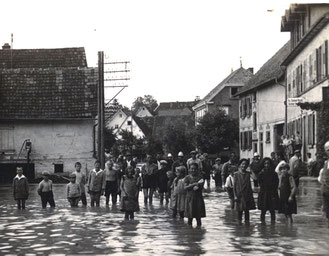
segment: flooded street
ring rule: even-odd
[[[329,254],[329,231],[326,221],[321,215],[321,203],[320,192],[315,181],[307,180],[301,182],[298,199],[298,215],[294,215],[294,222],[292,226],[286,224],[283,216],[278,215],[276,225],[271,225],[268,215],[264,226],[260,222],[259,210],[251,211],[250,226],[238,225],[235,214],[229,209],[229,202],[226,193],[218,193],[214,191],[204,193],[207,215],[203,220],[202,228],[196,228],[193,222],[193,229],[187,225],[187,220],[172,219],[170,209],[165,205],[161,206],[157,197],[151,206],[144,206],[143,202],[142,193],[140,193],[140,203],[141,211],[135,215],[135,221],[123,221],[123,214],[118,207],[106,207],[103,196],[100,209],[88,207],[70,208],[65,196],[65,185],[54,185],[56,209],[41,209],[40,199],[36,192],[36,185],[30,185],[30,197],[27,203],[27,209],[23,211],[17,210],[10,186],[0,186],[0,255],[28,254],[33,255],[58,254],[112,254],[159,255],[163,254],[172,255],[204,255],[257,254],[261,255],[268,253],[272,255],[289,254]]]

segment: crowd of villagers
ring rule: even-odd
[[[293,222],[292,215],[297,213],[296,194],[298,187],[298,182],[291,172],[292,166],[284,161],[277,163],[267,156],[261,160],[257,152],[251,164],[248,159],[238,159],[233,151],[228,162],[222,163],[218,157],[213,165],[206,154],[198,154],[193,150],[187,162],[182,152],[178,153],[177,160],[170,153],[164,158],[160,153],[154,158],[148,154],[145,163],[139,168],[136,160],[128,153],[115,159],[111,155],[107,159],[104,170],[100,168],[100,162],[96,161],[92,170],[85,172],[79,162],[75,162],[75,169],[70,175],[69,182],[66,187],[67,199],[71,207],[77,207],[81,200],[83,207],[87,207],[87,193],[89,194],[91,207],[100,207],[100,197],[105,195],[105,204],[110,205],[110,198],[112,205],[116,206],[119,196],[120,210],[124,212],[125,220],[134,219],[134,213],[139,211],[139,194],[142,190],[144,197],[144,204],[152,204],[155,192],[161,203],[169,204],[172,211],[172,217],[187,218],[190,226],[195,218],[197,226],[201,226],[201,220],[206,214],[203,192],[206,189],[210,190],[210,184],[211,176],[215,183],[217,191],[227,191],[231,208],[237,212],[237,219],[240,224],[244,216],[245,224],[250,222],[250,210],[256,210],[254,195],[257,195],[257,207],[260,212],[260,221],[265,222],[266,212],[270,213],[272,224],[276,219],[276,211],[285,215],[288,222]],[[25,202],[28,198],[29,192],[29,186],[22,167],[17,167],[17,174],[13,181],[13,188],[14,198],[17,202],[18,209],[25,209]],[[55,201],[49,171],[43,171],[43,179],[39,184],[37,191],[41,198],[42,207],[46,208],[48,202],[51,207],[55,207]],[[324,167],[321,171],[319,178],[323,199],[323,209],[329,219],[329,163],[325,162]],[[329,141],[325,146],[325,150],[329,155]]]

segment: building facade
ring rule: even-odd
[[[239,126],[240,134],[239,138],[240,152],[240,157],[243,158],[251,159],[256,151],[261,157],[270,156],[271,152],[277,152],[281,150],[281,137],[284,133],[285,111],[285,95],[284,72],[280,65],[290,52],[290,42],[288,42],[260,68],[260,69],[245,85],[238,94],[239,98]]]
[[[238,98],[235,96],[238,92],[244,85],[253,75],[253,68],[245,69],[242,67],[234,71],[219,84],[194,106],[193,105],[193,109],[195,116],[195,125],[197,125],[199,120],[207,113],[213,112],[219,109],[224,110],[227,115],[234,119],[238,119],[239,113],[239,105]]]
[[[329,29],[329,4],[292,4],[283,17],[281,21],[281,32],[290,32],[291,40],[291,52],[283,62],[282,64],[286,69],[286,79],[287,95],[288,101],[296,98],[302,102],[311,104],[323,101],[323,89],[328,87],[328,51]],[[287,131],[289,135],[293,135],[298,132],[302,138],[302,154],[305,161],[306,153],[311,153],[313,157],[316,152],[316,145],[319,139],[317,132],[318,121],[319,116],[315,110],[302,108],[298,105],[287,106]]]
[[[50,172],[59,174],[72,171],[76,161],[82,162],[84,168],[91,169],[95,160],[95,132],[94,128],[97,105],[96,90],[98,79],[97,69],[87,67],[84,49],[80,48],[11,50],[5,47],[0,53],[0,93],[1,97],[0,110],[0,182],[8,182],[15,174],[15,165],[23,165],[26,176],[32,180],[46,170]],[[30,154],[27,148],[31,147]]]

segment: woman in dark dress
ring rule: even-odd
[[[161,160],[160,163],[160,169],[158,170],[157,181],[159,192],[160,200],[160,204],[163,204],[164,198],[164,196],[167,204],[169,203],[168,190],[168,178],[167,173],[170,169],[168,168],[168,164],[166,160]]]
[[[297,189],[294,178],[290,173],[289,175],[289,168],[290,170],[289,164],[285,164],[279,167],[279,190],[280,196],[279,213],[285,214],[286,219],[291,221],[289,223],[293,223],[292,214],[297,214],[297,207],[295,194],[296,194]]]
[[[249,210],[252,210],[256,209],[250,180],[250,173],[246,171],[249,164],[249,161],[246,159],[241,159],[239,163],[239,171],[235,172],[234,175],[234,183],[233,187],[235,202],[235,209],[238,213],[238,220],[240,223],[242,219],[243,211],[245,214],[245,223],[248,223],[250,218],[249,214]]]
[[[152,204],[153,196],[153,194],[156,188],[157,182],[157,174],[158,170],[157,165],[154,164],[152,160],[152,156],[151,155],[147,155],[146,162],[142,167],[141,174],[142,172],[142,187],[144,195],[144,202],[146,205],[149,198],[149,203]]]
[[[278,189],[279,181],[277,173],[274,170],[273,161],[267,157],[262,160],[262,169],[259,175],[258,182],[259,180],[260,189],[258,197],[258,209],[261,210],[261,221],[265,223],[265,216],[267,211],[270,211],[271,217],[271,222],[274,223],[275,221],[275,210],[279,210],[279,204]]]
[[[193,162],[190,166],[189,174],[184,179],[184,188],[187,192],[186,196],[184,216],[188,218],[188,224],[192,226],[193,217],[197,222],[197,226],[201,227],[201,218],[206,217],[205,206],[203,197],[202,193],[204,181],[201,175],[198,170],[198,164]]]

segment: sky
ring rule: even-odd
[[[25,1],[2,1],[0,20],[1,24],[0,37],[0,44],[9,43],[13,32],[13,49],[43,48],[85,47],[88,66],[97,67],[97,51],[104,51],[107,61],[129,61],[130,79],[127,83],[119,82],[115,85],[129,85],[116,97],[120,103],[129,107],[138,96],[151,95],[159,102],[180,101],[192,101],[198,96],[202,98],[234,70],[239,69],[241,61],[244,68],[253,67],[255,72],[289,40],[290,36],[288,32],[280,32],[281,17],[292,2],[297,1],[282,0],[252,1],[238,0],[234,1],[204,0],[112,0],[76,1],[72,0],[40,1],[33,0]],[[110,99],[118,92],[120,88],[105,88],[105,98]],[[114,69],[106,64],[105,69]],[[113,85],[113,82],[106,82],[105,85]],[[302,0],[298,3],[314,2]]]

